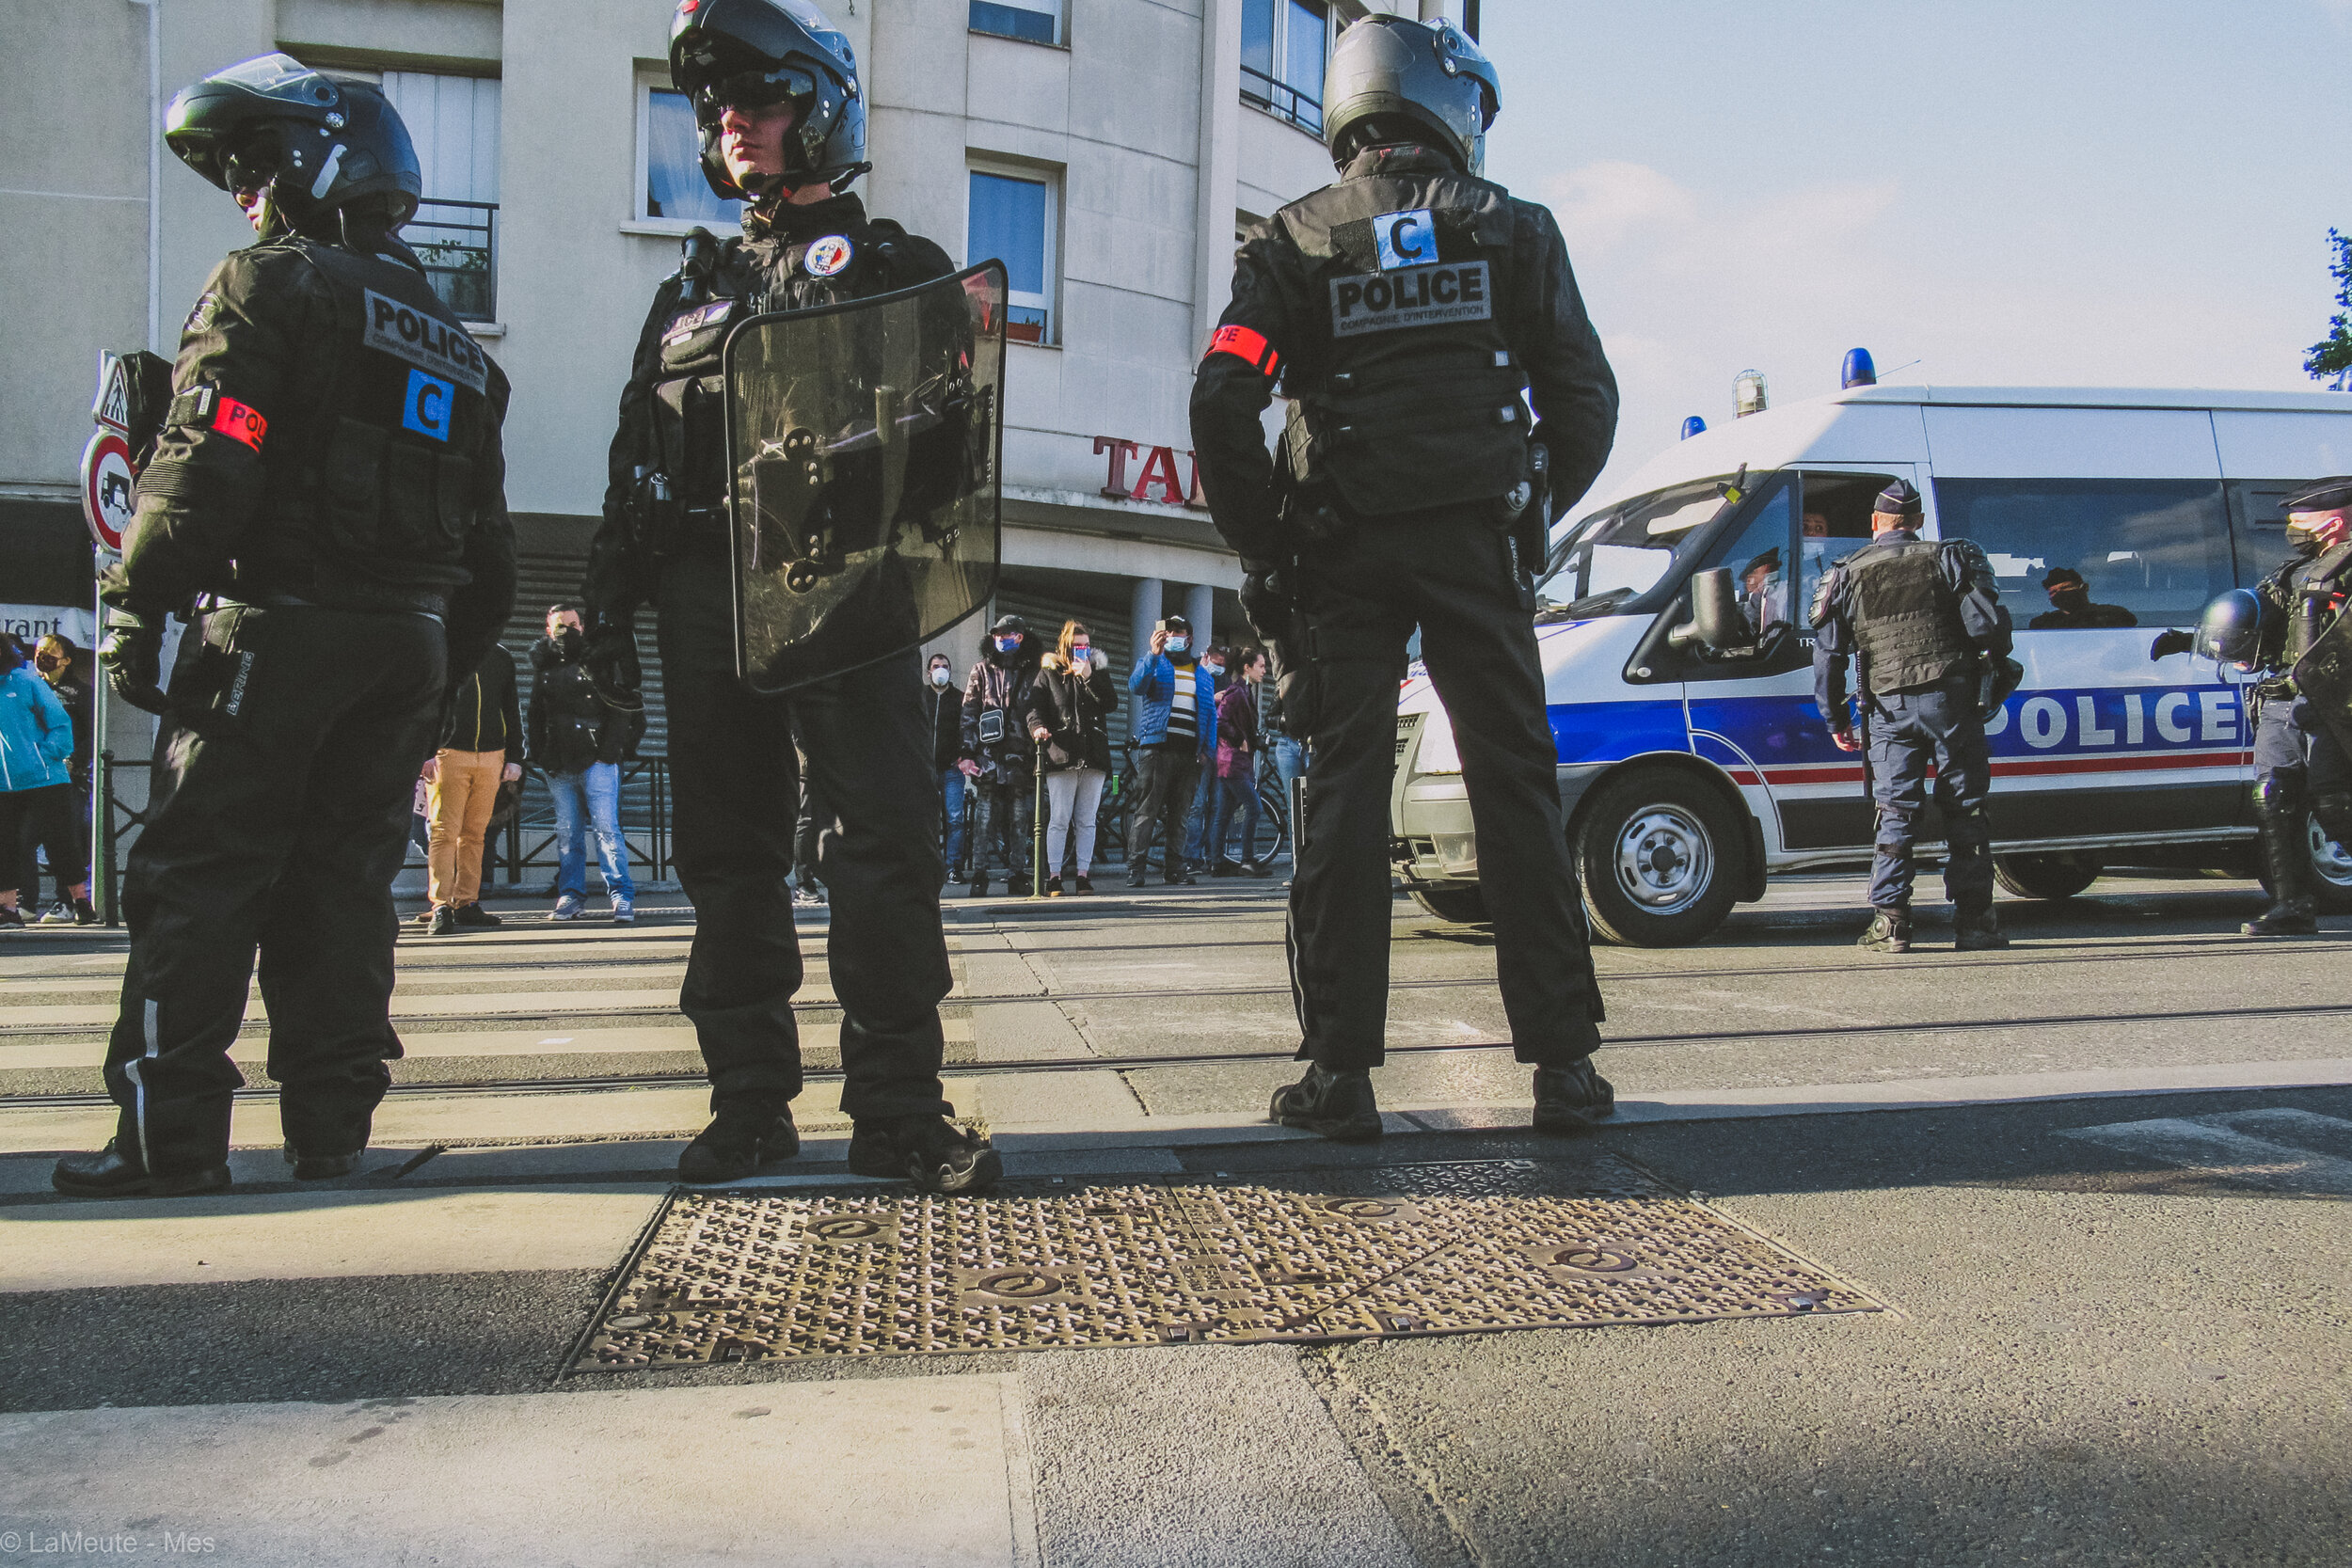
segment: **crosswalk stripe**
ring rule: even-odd
[[[2265,1188],[2352,1196],[2352,1160],[2326,1151],[2329,1147],[2352,1149],[2352,1122],[2296,1110],[2274,1109],[2114,1123],[2064,1131],[2062,1135]]]

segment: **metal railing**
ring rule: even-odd
[[[488,323],[496,320],[496,203],[427,198],[420,202],[418,212],[402,235],[423,262],[433,290],[462,321]]]
[[[1319,100],[1297,89],[1266,73],[1244,64],[1240,69],[1243,77],[1242,101],[1320,136],[1323,127],[1323,107]]]

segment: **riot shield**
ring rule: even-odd
[[[2352,752],[2352,611],[2342,612],[2296,664],[2292,673],[2298,693],[2308,700],[2314,716],[2324,722],[2345,751]]]
[[[1000,470],[1006,283],[1002,263],[991,261],[910,290],[809,310],[754,315],[730,332],[723,361],[739,674],[753,691],[776,694],[914,649],[987,604],[994,594],[1000,556]]]

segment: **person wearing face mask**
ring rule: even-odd
[[[818,309],[915,288],[956,271],[940,245],[867,212],[850,187],[866,171],[866,103],[850,42],[809,0],[679,0],[670,26],[669,72],[697,117],[705,178],[719,198],[744,202],[740,237],[687,236],[683,265],[658,288],[620,403],[604,513],[587,564],[592,670],[620,685],[635,685],[635,612],[654,605],[664,672],[678,874],[696,913],[694,942],[679,1006],[694,1024],[711,1085],[711,1121],[680,1156],[679,1179],[699,1184],[737,1180],[800,1149],[789,1106],[804,1083],[792,1000],[804,975],[788,886],[798,794],[795,723],[825,813],[817,865],[829,900],[830,976],[841,1006],[842,1108],[853,1120],[847,1164],[854,1175],[914,1180],[930,1191],[978,1192],[997,1179],[1002,1160],[983,1135],[956,1127],[939,1076],[945,1047],[938,1005],[953,985],[938,904],[938,787],[926,772],[921,660],[914,647],[771,696],[753,691],[738,673],[725,401],[729,335],[754,315]]]
[[[928,686],[923,697],[932,737],[932,768],[939,781],[943,799],[943,827],[941,836],[944,883],[955,879],[961,866],[964,847],[966,776],[959,765],[961,758],[961,691],[955,686],[951,659],[944,653],[931,654],[928,667]]]
[[[2251,691],[2257,705],[2254,724],[2255,803],[2273,902],[2263,914],[2240,927],[2242,936],[2263,938],[2317,933],[2311,823],[2336,845],[2352,849],[2352,690],[2344,689],[2345,617],[2352,592],[2352,474],[2318,481],[2284,500],[2291,556],[2254,589],[2262,610],[2253,646],[2239,669],[2263,674]],[[2182,629],[2160,635],[2151,649],[2153,658],[2189,649],[2193,635]]]
[[[2131,628],[2139,625],[2135,614],[2123,607],[2095,603],[2090,599],[2088,585],[2080,573],[2069,567],[2058,567],[2047,573],[2042,584],[2053,609],[2030,619],[2027,629]]]
[[[1092,894],[1090,872],[1099,801],[1111,767],[1107,723],[1120,700],[1104,656],[1092,647],[1089,629],[1073,620],[1065,623],[1055,649],[1044,654],[1025,721],[1039,751],[1039,766],[1045,770],[1050,813],[1044,846],[1047,896],[1062,895],[1064,855],[1074,847],[1074,886],[1076,894]]]
[[[552,921],[573,921],[584,912],[586,836],[593,830],[613,923],[633,924],[633,886],[619,814],[621,764],[633,754],[645,724],[642,706],[633,712],[617,709],[591,678],[581,660],[585,645],[579,605],[551,606],[547,618],[547,635],[531,649],[534,673],[526,735],[528,758],[542,770],[555,808],[559,864]]]
[[[967,677],[961,703],[961,754],[959,765],[969,780],[973,798],[970,896],[986,896],[992,858],[1002,861],[1009,893],[1028,892],[1030,837],[1034,828],[1036,746],[1025,721],[1041,659],[1020,615],[1007,613],[992,626],[983,656]]]
[[[1188,885],[1193,880],[1184,865],[1183,847],[1186,813],[1200,776],[1214,750],[1216,719],[1214,676],[1191,653],[1191,626],[1183,616],[1168,616],[1153,630],[1148,651],[1137,660],[1127,686],[1142,699],[1136,718],[1137,798],[1130,815],[1126,853],[1130,888],[1145,886],[1147,857],[1156,827],[1163,848],[1163,879],[1168,885]]]
[[[36,647],[32,663],[65,708],[73,728],[73,752],[69,761],[69,779],[73,803],[71,824],[78,846],[87,847],[91,821],[92,705],[90,688],[75,668],[78,648],[60,632],[42,636]],[[59,857],[53,852],[50,868],[56,899],[37,921],[41,925],[96,925],[100,918],[89,897],[87,854],[81,848]]]
[[[123,901],[132,944],[104,1073],[120,1116],[109,1148],[59,1161],[52,1182],[70,1196],[176,1196],[226,1189],[233,1097],[246,1079],[230,1059],[258,967],[286,1157],[297,1180],[340,1178],[357,1169],[401,1046],[389,1017],[398,919],[391,900],[417,778],[453,689],[493,645],[513,606],[516,572],[501,435],[510,387],[499,367],[435,292],[424,262],[399,236],[421,198],[421,167],[405,126],[380,89],[271,53],[216,71],[176,94],[164,117],[167,150],[240,208],[257,238],[215,267],[184,321],[158,428],[134,442],[137,510],[100,589],[107,621],[100,658],[114,694],[160,716],[149,806],[125,864]],[[185,624],[167,693],[160,664],[167,618]]]

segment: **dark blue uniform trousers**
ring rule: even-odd
[[[1867,749],[1877,821],[1869,900],[1874,909],[1903,910],[1910,905],[1915,879],[1914,849],[1920,816],[1929,798],[1929,768],[1934,769],[1933,793],[1945,825],[1948,852],[1946,893],[1963,916],[1989,910],[1994,891],[1987,803],[1991,784],[1987,742],[1977,706],[1976,681],[1959,674],[1931,687],[1871,696]]]

